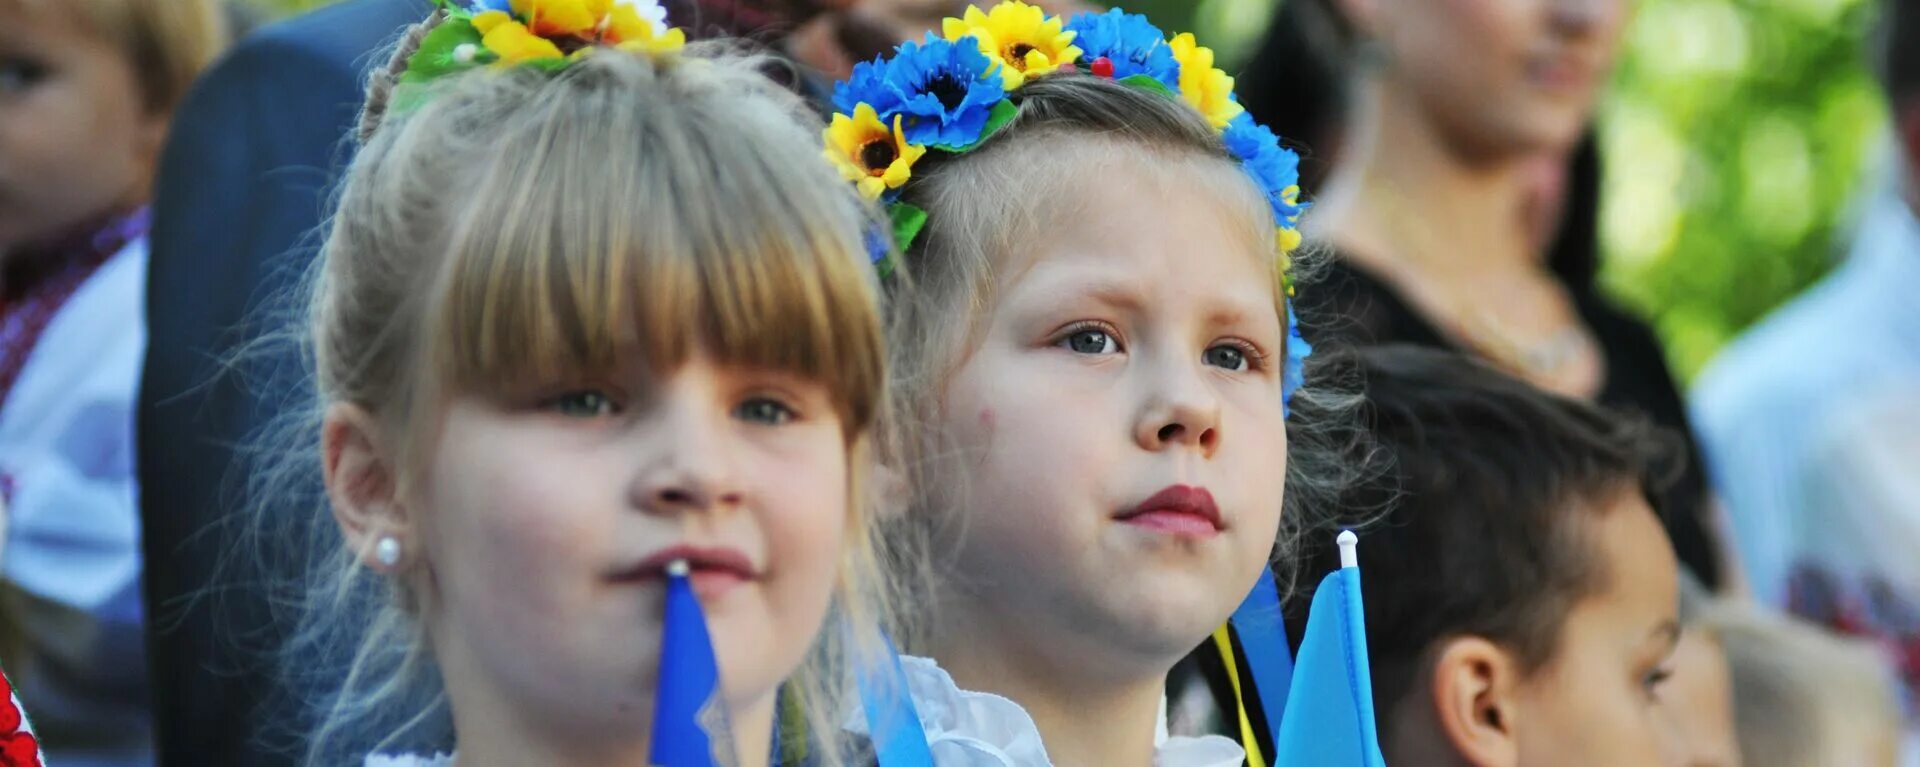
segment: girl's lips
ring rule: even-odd
[[[1184,485],[1174,485],[1161,490],[1139,504],[1114,516],[1118,521],[1146,529],[1181,537],[1205,538],[1214,536],[1225,528],[1223,519],[1209,491],[1204,488]]]
[[[632,565],[615,571],[609,579],[617,583],[651,583],[665,581],[670,564],[683,561],[687,567],[687,576],[694,590],[704,601],[717,598],[742,585],[758,580],[762,575],[749,558],[739,550],[724,546],[708,547],[679,544],[658,550]]]

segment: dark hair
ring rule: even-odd
[[[1298,589],[1288,597],[1286,621],[1297,644],[1317,580],[1338,566],[1337,529],[1349,525],[1360,531],[1372,680],[1380,711],[1387,712],[1412,689],[1434,643],[1451,636],[1477,635],[1512,648],[1528,673],[1550,661],[1571,605],[1602,588],[1607,577],[1586,541],[1585,525],[1621,492],[1648,492],[1671,452],[1669,441],[1644,420],[1545,392],[1459,354],[1421,348],[1389,345],[1354,353],[1364,395],[1360,419],[1372,428],[1373,446],[1348,458],[1380,467],[1343,494],[1336,507],[1316,516],[1332,523],[1303,539],[1294,565]]]
[[[1332,169],[1344,129],[1350,95],[1349,33],[1339,13],[1321,0],[1284,0],[1251,58],[1236,76],[1236,92],[1241,103],[1256,120],[1270,128],[1301,154],[1301,184],[1304,189],[1318,189]]]
[[[1920,0],[1881,0],[1876,36],[1875,65],[1890,100],[1897,102],[1920,95]]]

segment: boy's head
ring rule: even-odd
[[[0,253],[61,236],[95,218],[144,203],[171,115],[195,77],[219,51],[225,40],[224,20],[215,0],[0,0]]]
[[[1355,354],[1365,393],[1364,413],[1376,442],[1351,457],[1380,467],[1344,494],[1328,517],[1342,526],[1361,524],[1369,651],[1383,747],[1390,763],[1401,765],[1654,765],[1668,761],[1673,739],[1660,711],[1659,685],[1678,636],[1676,559],[1645,494],[1645,484],[1664,447],[1643,422],[1543,392],[1464,357],[1437,351],[1391,346]],[[1317,545],[1298,562],[1301,585],[1339,565],[1335,547]],[[1297,635],[1312,595],[1296,594],[1287,616]]]

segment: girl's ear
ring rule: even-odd
[[[386,447],[373,416],[358,405],[338,403],[329,407],[322,425],[323,473],[330,505],[350,548],[364,565],[384,573],[399,572],[409,546],[412,529],[403,504],[397,496],[396,460]]]

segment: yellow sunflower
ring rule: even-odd
[[[526,26],[504,12],[488,11],[473,16],[472,25],[483,35],[481,45],[498,56],[497,66],[511,66],[533,60],[565,58],[565,56],[553,42],[535,34]]]
[[[1191,33],[1182,33],[1169,42],[1173,55],[1180,65],[1179,85],[1182,97],[1202,113],[1216,129],[1222,129],[1235,117],[1244,111],[1243,107],[1231,99],[1234,82],[1233,78],[1214,66],[1214,53],[1207,47],[1199,46]]]
[[[1008,0],[994,6],[991,11],[983,12],[976,6],[969,6],[961,19],[944,19],[942,30],[945,39],[956,42],[969,35],[976,37],[983,51],[989,58],[1001,63],[1008,91],[1018,87],[1028,78],[1053,72],[1061,66],[1076,61],[1082,54],[1081,49],[1072,45],[1077,33],[1064,30],[1061,18],[1047,16],[1042,9],[1017,0]]]
[[[511,0],[510,4],[515,17],[526,20],[526,26],[536,35],[546,38],[569,36],[591,37],[606,16],[613,0]]]
[[[854,116],[835,114],[824,134],[827,156],[848,180],[856,182],[861,193],[869,199],[878,199],[885,190],[897,188],[909,180],[912,166],[926,151],[925,147],[907,143],[902,130],[902,116],[896,114],[891,131],[879,118],[876,111],[866,103],[856,105]]]

